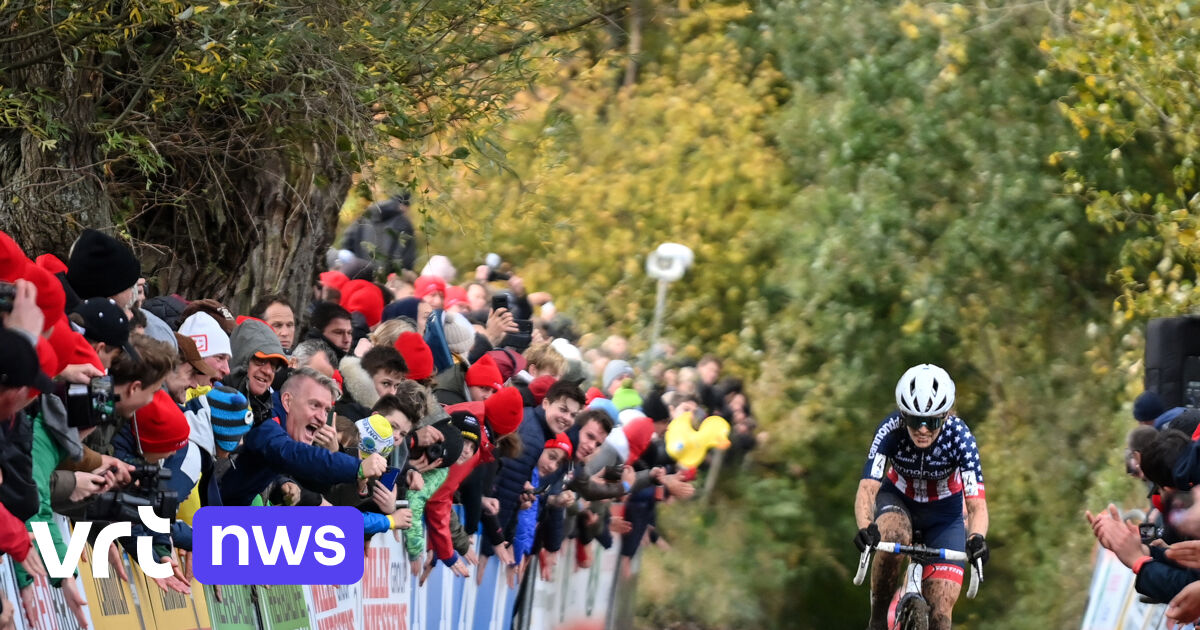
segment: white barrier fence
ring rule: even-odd
[[[1098,546],[1095,567],[1089,592],[1087,608],[1082,625],[1082,630],[1166,630],[1167,624],[1165,618],[1166,604],[1144,604],[1134,589],[1135,575],[1117,559],[1115,555]],[[1194,625],[1178,626],[1179,630],[1195,630]]]
[[[518,591],[509,587],[496,559],[491,557],[478,584],[474,574],[468,579],[457,578],[439,563],[422,587],[412,575],[402,538],[388,533],[374,535],[368,548],[363,579],[356,584],[341,586],[223,586],[218,600],[215,588],[191,581],[192,596],[164,592],[123,556],[131,581],[121,581],[113,570],[111,578],[91,577],[90,547],[81,564],[76,584],[87,603],[84,609],[89,628],[100,630],[450,630],[511,630]],[[607,618],[620,552],[591,543],[593,562],[587,570],[577,566],[574,554],[567,551],[575,543],[568,540],[549,581],[534,579],[527,623],[517,630],[549,630],[566,621]],[[50,587],[45,581],[34,582],[36,611],[31,619],[23,609],[10,557],[0,559],[0,587],[14,606],[17,630],[79,630],[79,626],[67,605],[62,589]],[[537,564],[530,564],[531,579],[537,576]],[[66,519],[59,519],[59,526],[67,529]]]

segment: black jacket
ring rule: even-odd
[[[402,269],[413,269],[416,258],[416,243],[414,227],[406,212],[407,204],[402,202],[403,197],[394,197],[388,200],[372,204],[361,218],[346,231],[342,243],[342,248],[351,251],[358,258],[374,262],[388,271],[394,271],[397,263]]]
[[[39,498],[37,485],[33,478],[32,445],[32,420],[23,410],[7,421],[0,421],[0,469],[3,475],[3,483],[0,483],[0,501],[14,516],[23,521],[27,521],[39,511]]]

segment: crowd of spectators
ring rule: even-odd
[[[1145,484],[1149,500],[1146,510],[1123,514],[1114,504],[1097,514],[1087,513],[1086,517],[1099,543],[1136,574],[1135,588],[1144,601],[1168,604],[1166,615],[1169,620],[1185,624],[1200,621],[1200,440],[1200,410],[1181,406],[1167,408],[1157,393],[1148,390],[1138,396],[1133,405],[1133,415],[1138,425],[1128,433],[1125,467],[1127,473]]]
[[[737,380],[722,379],[720,359],[708,355],[692,366],[663,352],[644,372],[634,367],[625,338],[577,334],[571,321],[555,309],[551,295],[527,291],[521,278],[494,257],[462,279],[447,256],[432,256],[419,274],[409,270],[414,254],[402,241],[332,251],[307,304],[296,304],[282,295],[267,295],[241,314],[206,296],[144,295],[143,268],[129,247],[108,234],[88,229],[77,238],[65,263],[48,253],[31,260],[16,241],[0,231],[0,313],[0,549],[16,562],[23,606],[34,608],[32,582],[47,575],[31,536],[32,522],[50,522],[55,514],[94,522],[131,520],[138,536],[136,505],[147,504],[173,523],[170,534],[154,534],[154,555],[173,566],[173,576],[154,580],[161,589],[189,593],[192,514],[203,505],[351,505],[361,510],[366,534],[401,530],[413,574],[423,579],[438,561],[465,578],[490,555],[504,563],[510,585],[529,584],[528,567],[538,566],[546,579],[561,556],[574,553],[579,567],[589,566],[589,542],[620,546],[623,571],[644,541],[667,546],[655,516],[658,503],[692,497],[695,472],[674,462],[664,439],[669,422],[689,413],[695,428],[708,413],[730,420],[726,470],[754,447],[756,429],[748,398]],[[82,600],[73,580],[53,580],[77,615]],[[0,628],[11,619],[13,603],[0,599]],[[394,231],[355,229],[351,233],[392,237]],[[364,252],[391,251],[398,260],[370,258]],[[397,221],[386,209],[372,220]],[[66,548],[61,536],[54,536],[60,557]]]

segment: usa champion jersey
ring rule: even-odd
[[[923,503],[945,499],[961,492],[967,498],[984,498],[985,492],[980,459],[976,442],[967,425],[956,416],[949,416],[929,448],[919,450],[909,436],[905,423],[896,411],[879,425],[873,439],[861,478],[889,482],[910,499]]]

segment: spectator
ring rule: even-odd
[[[314,309],[310,319],[310,325],[305,339],[323,340],[332,348],[339,362],[350,350],[353,338],[353,331],[350,312],[338,305],[328,302],[322,302]]]
[[[407,369],[404,359],[395,348],[388,346],[370,348],[361,359],[348,355],[340,362],[340,371],[343,378],[344,392],[334,409],[337,414],[353,418],[366,417],[368,411],[382,396],[396,395],[400,382],[404,379]]]
[[[466,462],[452,466],[446,481],[427,503],[427,522],[430,528],[431,543],[434,553],[430,561],[438,560],[450,567],[455,574],[465,578],[467,574],[466,565],[454,550],[450,539],[450,505],[452,496],[462,482],[476,466],[493,460],[493,442],[488,436],[489,431],[497,437],[506,435],[516,430],[521,422],[522,410],[520,393],[512,388],[505,388],[481,403],[483,414],[473,410],[475,417],[483,416],[484,435],[480,436],[479,452]],[[466,403],[470,405],[479,405],[480,403]],[[511,557],[505,559],[511,563]]]
[[[205,312],[198,312],[187,317],[180,326],[179,332],[191,338],[195,344],[200,355],[216,374],[216,379],[211,379],[213,383],[225,379],[230,373],[230,367],[229,362],[232,357],[232,350],[229,336],[216,320],[209,314]]]
[[[245,436],[238,464],[227,472],[220,482],[221,499],[225,505],[249,505],[254,496],[264,491],[278,475],[288,475],[298,479],[318,479],[326,483],[348,483],[361,477],[378,477],[386,470],[386,461],[376,453],[359,462],[357,458],[314,445],[314,440],[327,422],[338,389],[331,379],[309,368],[302,368],[292,372],[281,393],[282,408],[287,415],[286,429],[279,418],[257,422]]]
[[[698,391],[700,404],[710,412],[715,413],[723,407],[724,403],[718,390],[717,385],[721,372],[721,362],[719,358],[709,353],[701,358],[696,367],[699,376]]]
[[[278,337],[269,326],[255,319],[246,319],[235,329],[231,342],[234,353],[232,368],[226,383],[246,395],[256,422],[269,421],[274,415],[273,384],[277,371],[287,367],[288,359],[284,354]]]
[[[192,338],[180,333],[174,333],[178,349],[176,366],[168,375],[164,382],[164,386],[175,402],[181,405],[186,404],[188,390],[197,388],[202,385],[208,385],[217,378],[217,373],[201,356]]]
[[[286,353],[291,351],[295,337],[296,322],[293,308],[285,296],[278,294],[268,294],[260,299],[250,310],[250,316],[263,321],[273,330],[278,337],[282,348]]]
[[[314,292],[315,299],[309,310],[310,317],[315,306],[322,302],[327,302],[338,304],[341,298],[341,290],[350,279],[346,274],[335,270],[322,272],[319,276],[319,284],[315,287]]]
[[[632,367],[627,361],[620,359],[616,359],[607,363],[604,369],[602,378],[603,392],[606,396],[611,397],[615,391],[624,385],[623,381],[627,378],[631,378],[635,375]]]
[[[407,214],[410,204],[411,196],[408,191],[401,191],[387,200],[375,203],[368,207],[364,215],[347,230],[342,241],[341,249],[350,251],[357,258],[373,262],[377,268],[389,272],[414,269],[416,254],[415,230]]]
[[[388,274],[385,286],[392,292],[394,301],[412,296],[414,289],[414,285],[417,275],[412,270],[404,269],[397,273]]]
[[[131,317],[136,295],[134,289],[141,275],[140,263],[128,247],[114,238],[93,229],[84,229],[71,248],[66,276],[77,297],[83,301],[93,297],[112,298],[126,313]]]
[[[498,500],[497,519],[500,527],[507,532],[512,532],[525,484],[529,482],[531,471],[536,465],[546,443],[572,427],[584,401],[583,393],[574,385],[564,382],[552,385],[539,407],[526,408],[516,432],[521,442],[521,452],[518,458],[502,458],[500,471],[497,475],[493,496]]]
[[[292,371],[302,368],[308,367],[325,376],[332,378],[336,369],[337,361],[336,353],[328,343],[322,339],[308,339],[297,345],[293,351],[289,360],[289,366]]]
[[[125,310],[110,298],[98,298],[87,299],[78,306],[71,317],[71,321],[82,328],[82,333],[94,350],[104,368],[108,369],[116,355],[123,351],[128,351],[128,341],[130,333],[130,322]]]
[[[416,279],[414,286],[414,296],[429,305],[432,309],[437,310],[443,309],[446,289],[446,281],[441,277],[429,275],[422,275]]]
[[[473,281],[466,286],[466,293],[468,305],[468,310],[473,312],[490,309],[490,297],[491,293],[487,286],[483,282],[477,281]]]

